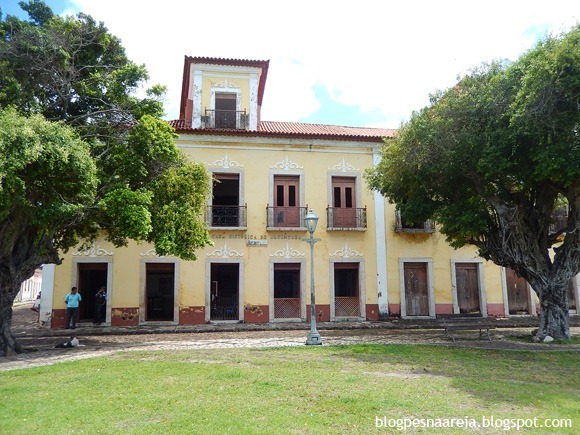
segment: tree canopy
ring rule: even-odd
[[[31,15],[28,22],[9,15],[0,24],[0,354],[17,347],[9,332],[12,302],[22,281],[31,276],[36,268],[45,263],[61,263],[59,252],[102,234],[117,246],[125,245],[131,240],[151,242],[159,255],[174,255],[187,260],[196,259],[195,250],[211,243],[207,226],[201,219],[210,185],[209,176],[202,164],[188,161],[177,147],[173,128],[163,119],[163,86],[154,86],[139,97],[139,92],[148,79],[145,67],[136,65],[128,59],[119,39],[110,34],[104,26],[85,14],[66,17],[58,17],[40,0],[19,3]]]
[[[430,105],[414,113],[411,118],[383,148],[381,163],[364,175],[372,188],[379,191],[398,207],[406,220],[418,222],[432,217],[453,246],[475,245],[483,258],[513,269],[530,283],[540,297],[542,312],[540,334],[560,337],[569,335],[565,288],[570,279],[580,271],[580,28],[576,26],[567,33],[546,38],[514,62],[496,61],[479,66],[450,89],[432,95]],[[554,211],[563,205],[568,219],[563,226],[554,225]]]

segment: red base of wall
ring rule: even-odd
[[[244,308],[244,323],[269,323],[269,305],[256,305],[246,304]]]
[[[51,324],[51,328],[64,328],[66,325],[66,309],[54,309],[53,311],[52,309]]]
[[[366,307],[366,319],[370,321],[378,321],[379,319],[379,311],[378,304],[367,304]]]
[[[205,324],[205,307],[201,306],[192,306],[190,307],[184,307],[180,308],[179,313],[179,324],[183,325],[198,324]]]
[[[139,326],[139,308],[116,308],[112,310],[111,317],[111,326]]]
[[[317,322],[329,322],[330,320],[330,305],[320,305],[316,304]],[[311,312],[311,305],[309,304],[307,305],[306,322],[310,324]]]
[[[435,308],[436,314],[453,314],[453,304],[436,304]]]
[[[487,304],[487,312],[488,316],[498,317],[502,317],[505,316],[504,304]]]
[[[389,317],[393,317],[397,318],[400,317],[400,304],[389,304]]]

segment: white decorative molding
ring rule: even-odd
[[[334,253],[330,254],[330,257],[341,257],[345,258],[362,257],[363,255],[364,254],[360,253],[353,249],[349,248],[347,243],[345,243],[344,247],[334,252]]]
[[[282,169],[286,170],[297,169],[303,169],[303,166],[301,166],[289,160],[287,156],[286,155],[285,159],[280,162],[279,162],[269,168],[273,169]]]
[[[209,167],[218,167],[226,169],[231,168],[240,168],[244,166],[244,165],[237,162],[233,160],[227,154],[221,159],[219,159],[213,162],[208,164]]]
[[[145,252],[140,254],[141,257],[145,257],[149,256],[152,257],[156,257],[163,258],[163,256],[159,256],[154,248],[152,248]]]
[[[238,252],[234,250],[227,246],[227,242],[226,244],[225,242],[223,248],[219,249],[217,249],[207,254],[208,257],[219,257],[223,258],[236,257],[242,257],[244,254]]]
[[[211,87],[218,88],[239,89],[240,89],[240,86],[230,81],[226,78],[223,82],[216,83]]]
[[[341,162],[334,166],[327,169],[331,170],[345,172],[356,171],[360,171],[352,165],[348,163],[343,158],[342,162]]]
[[[112,256],[113,252],[108,251],[103,248],[99,245],[96,245],[93,243],[90,248],[88,248],[85,250],[72,253],[73,256],[84,256],[88,257],[107,256]]]
[[[305,253],[302,253],[292,248],[291,249],[288,243],[287,243],[285,248],[282,249],[277,251],[272,254],[270,254],[270,257],[277,257],[290,258],[301,257],[305,257]]]

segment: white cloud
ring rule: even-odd
[[[547,31],[559,33],[580,21],[580,3],[576,0],[554,0],[550,2],[534,0],[490,0],[481,3],[451,0],[428,1],[316,0],[271,1],[261,0],[207,2],[171,0],[154,3],[111,0],[71,0],[84,12],[105,23],[111,32],[121,38],[130,59],[147,65],[152,82],[167,85],[169,89],[166,109],[169,118],[178,118],[184,55],[271,60],[262,112],[262,120],[295,121],[319,109],[312,86],[321,82],[339,103],[359,106],[363,111],[380,110],[384,115],[383,127],[396,127],[414,111],[427,104],[429,93],[453,85],[458,75],[481,62],[499,58],[515,59]]]

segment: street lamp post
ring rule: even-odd
[[[322,343],[321,337],[317,330],[316,325],[315,293],[314,280],[314,244],[320,240],[313,237],[317,224],[319,218],[311,208],[305,217],[306,226],[310,236],[309,238],[305,238],[302,240],[310,244],[311,256],[311,281],[310,285],[311,297],[311,328],[306,341],[306,345],[321,345]]]

